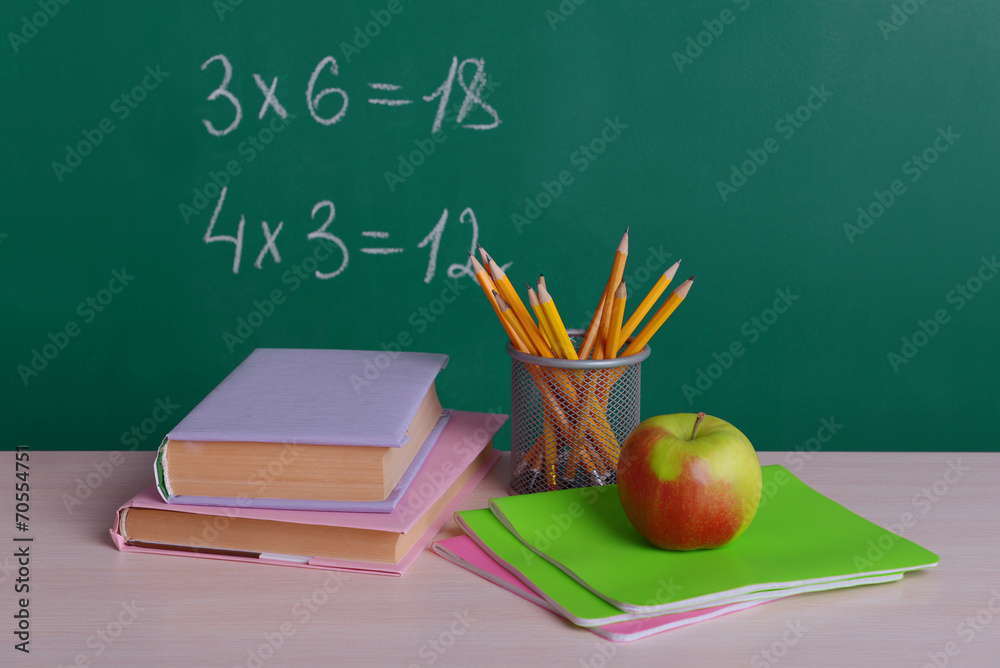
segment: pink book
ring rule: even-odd
[[[507,418],[493,414],[454,411],[450,420],[393,512],[382,514],[325,511],[279,510],[244,507],[186,506],[164,503],[154,484],[120,507],[110,534],[116,546],[124,551],[267,563],[393,575],[401,575],[413,562],[426,545],[501,456],[490,447],[494,434]],[[482,453],[485,460],[397,563],[382,563],[332,559],[307,555],[237,552],[201,547],[165,545],[161,548],[150,546],[149,541],[132,546],[119,529],[130,508],[145,508],[213,517],[254,519],[301,524],[376,530],[404,534],[410,531]]]

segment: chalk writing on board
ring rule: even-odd
[[[490,130],[500,125],[501,121],[497,110],[482,99],[482,91],[487,82],[485,60],[481,58],[466,58],[460,62],[454,55],[444,81],[434,91],[419,98],[425,102],[438,101],[432,125],[432,134],[440,130],[456,80],[464,95],[456,120],[460,127],[476,130]],[[339,75],[337,60],[332,56],[325,56],[311,73],[305,93],[307,108],[313,119],[321,125],[334,125],[343,119],[348,111],[350,96],[344,89],[332,86],[316,90],[322,76],[326,80]],[[220,53],[209,58],[200,65],[203,72],[218,60],[223,69],[221,83],[207,95],[208,102],[220,101],[231,107],[232,120],[224,128],[208,119],[201,119],[208,133],[217,137],[223,137],[236,130],[243,120],[243,103],[229,88],[235,70],[226,55]],[[289,117],[286,107],[278,98],[279,77],[275,76],[268,82],[257,72],[251,75],[264,100],[256,116],[261,121],[269,111],[283,119]],[[387,82],[369,82],[367,86],[380,95],[366,98],[368,104],[392,108],[412,105],[416,100],[406,95],[402,84]],[[479,108],[492,120],[484,123],[467,122],[469,115]],[[329,95],[332,99],[320,109],[321,103]]]
[[[336,217],[336,207],[332,200],[321,200],[312,207],[310,218],[320,226],[305,235],[308,240],[325,240],[339,248],[342,258],[339,265],[331,271],[314,270],[314,276],[323,280],[334,278],[347,269],[350,256],[348,245],[328,229]],[[241,213],[235,234],[215,233],[228,191],[228,187],[223,187],[202,240],[207,244],[222,242],[234,244],[232,271],[237,275],[240,270],[245,239],[246,217]],[[430,283],[436,275],[439,250],[449,218],[448,209],[444,209],[442,214],[431,230],[417,245],[418,250],[427,248],[428,262],[424,277],[424,283]],[[284,221],[280,221],[273,227],[266,221],[260,220],[263,242],[254,262],[254,267],[260,271],[268,257],[274,265],[281,264],[282,258],[279,249],[278,238],[283,229]],[[363,254],[375,256],[391,256],[404,253],[406,248],[390,244],[390,231],[380,230],[367,230],[359,233],[364,239],[385,242],[385,245],[368,245],[357,249]],[[459,216],[459,223],[469,225],[471,229],[470,253],[475,253],[479,240],[479,225],[472,207],[466,207]],[[475,279],[470,260],[465,263],[452,263],[446,268],[447,277],[457,279],[466,276]],[[502,265],[505,271],[512,263]]]

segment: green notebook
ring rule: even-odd
[[[598,596],[624,612],[654,614],[712,605],[733,597],[782,588],[806,586],[937,566],[937,555],[912,542],[875,525],[814,490],[779,465],[762,467],[764,488],[777,490],[764,500],[751,526],[736,540],[722,548],[684,552],[665,551],[652,546],[631,526],[621,507],[615,486],[583,488],[490,499],[490,508],[499,521],[524,544]]]
[[[537,594],[556,612],[579,626],[591,627],[656,616],[664,613],[625,613],[590,591],[558,568],[530,550],[507,530],[489,509],[462,510],[455,514],[456,524],[492,558]],[[854,577],[802,586],[759,591],[720,599],[707,606],[696,604],[675,609],[674,614],[720,606],[772,600],[802,593],[895,581],[902,578],[902,573],[896,572],[872,577]]]

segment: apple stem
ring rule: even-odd
[[[699,428],[706,415],[704,412],[699,412],[696,417],[690,440],[695,440]]]

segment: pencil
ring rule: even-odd
[[[627,321],[623,327],[617,344],[619,348],[626,343],[627,339],[633,332],[662,294],[675,275],[679,267],[680,259],[662,274]]]
[[[538,296],[540,304],[544,312],[558,344],[559,351],[564,359],[576,360],[579,359],[575,349],[570,340],[557,309],[551,296],[545,287],[540,285],[538,292]]]
[[[622,281],[628,253],[628,229],[627,227],[616,252],[611,275],[605,289],[605,305],[611,305],[614,293]],[[612,349],[618,341],[610,340],[609,333],[612,308],[606,307],[602,315],[600,327],[600,335],[604,342],[604,358],[610,358],[614,356]]]
[[[529,303],[537,318],[540,330],[550,349],[555,350],[557,349],[556,339],[546,318],[539,302],[537,295],[531,285],[527,284]]]
[[[605,358],[612,359],[616,357],[619,348],[618,343],[622,328],[622,324],[627,295],[626,285],[623,280],[619,285],[615,292],[612,307],[608,338],[605,344]]]
[[[523,325],[520,323],[507,302],[494,289],[492,293],[494,299],[498,306],[501,316],[508,324],[522,341],[529,341],[528,337],[523,328]]]
[[[496,301],[493,296],[494,286],[492,281],[481,264],[480,264],[470,252],[470,258],[477,280],[482,288],[514,347],[521,352],[529,353],[524,343],[516,333],[510,326],[502,314]]]
[[[477,245],[480,256],[482,259],[482,263],[484,267],[488,267],[490,262],[492,259],[491,257],[483,247],[482,245]]]
[[[691,276],[673,291],[673,292],[661,306],[656,313],[640,332],[624,352],[623,356],[631,355],[641,351],[651,338],[678,306],[686,298],[695,277]]]
[[[499,293],[511,307],[517,319],[521,324],[528,338],[529,348],[535,350],[534,354],[546,357],[553,357],[540,331],[508,278],[496,262],[491,257],[489,267],[495,285]]]
[[[602,293],[601,299],[597,308],[586,331],[578,353],[579,359],[587,359],[590,355],[592,349],[597,338],[599,325],[606,302],[606,293]]]

